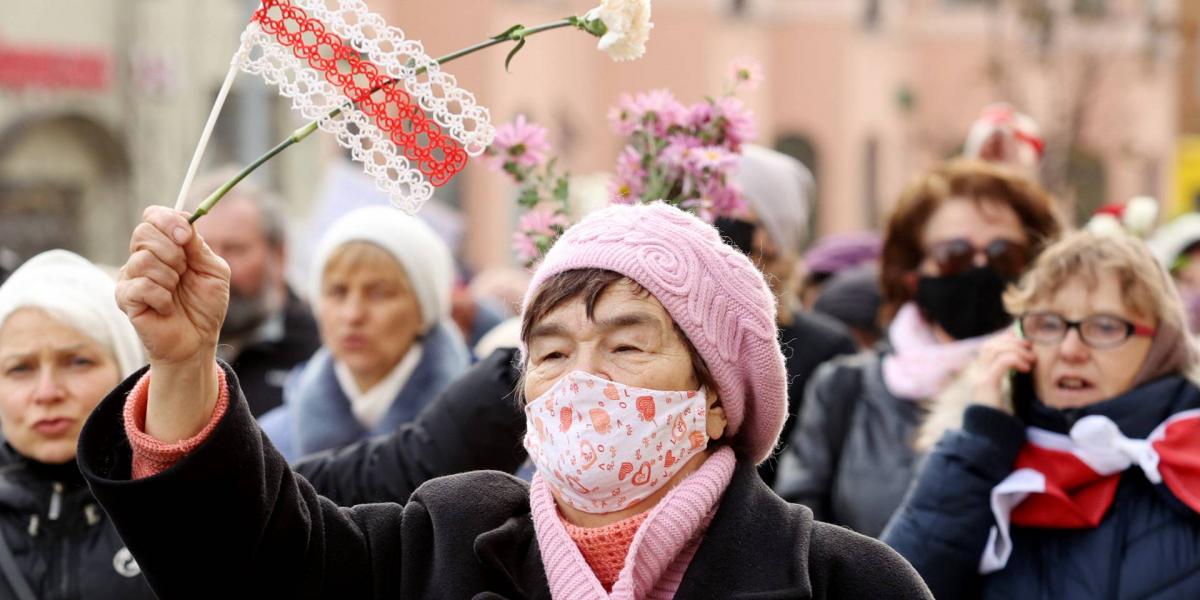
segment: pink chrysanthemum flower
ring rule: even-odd
[[[760,63],[750,57],[742,57],[730,62],[730,86],[734,92],[751,91],[757,90],[761,85],[764,78],[763,69]]]
[[[691,149],[687,154],[685,163],[689,171],[697,175],[702,175],[707,173],[722,174],[736,167],[738,160],[738,155],[721,146],[706,146],[698,148]]]
[[[723,120],[725,136],[733,151],[740,151],[741,144],[754,140],[757,135],[757,129],[752,111],[739,99],[734,97],[722,97],[715,101],[715,110],[719,118]]]
[[[527,169],[534,168],[544,163],[551,149],[546,128],[528,121],[524,115],[518,115],[514,121],[497,127],[494,141],[488,152],[493,168],[500,169],[508,162],[513,162],[520,167]]]
[[[660,136],[665,135],[673,127],[686,125],[688,120],[688,109],[676,99],[670,91],[662,89],[645,92],[632,97],[623,96],[619,105],[620,109],[628,114],[635,127],[644,124],[653,124],[655,134]]]
[[[527,212],[519,218],[518,230],[532,234],[555,238],[568,223],[566,216],[549,207],[538,207]]]
[[[522,231],[513,232],[512,241],[512,247],[519,261],[527,264],[539,258],[540,252],[537,244],[530,235]]]

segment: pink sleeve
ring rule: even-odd
[[[138,382],[128,395],[124,409],[124,428],[132,448],[132,479],[136,480],[154,476],[168,469],[200,445],[207,439],[228,408],[229,401],[224,370],[218,364],[217,371],[218,398],[211,419],[199,433],[188,439],[169,444],[163,442],[145,433],[145,424],[151,372],[147,372]]]

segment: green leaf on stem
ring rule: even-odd
[[[519,39],[519,40],[514,48],[510,51],[505,60],[505,69],[508,73],[510,64],[512,60],[519,51],[524,47],[526,43],[526,39],[523,37]]]
[[[561,202],[566,202],[569,196],[569,182],[567,177],[559,177],[554,188],[553,195],[555,199]]]
[[[519,30],[523,29],[524,25],[518,24],[511,27],[500,34],[492,37],[491,39],[496,40],[505,40],[510,39],[510,36]]]
[[[522,188],[520,195],[518,197],[518,202],[522,207],[532,208],[538,204],[540,200],[540,196],[537,189],[533,187]]]

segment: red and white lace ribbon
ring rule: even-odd
[[[242,71],[259,76],[278,88],[280,94],[291,99],[294,108],[307,119],[319,121],[319,128],[334,135],[341,147],[345,147],[397,207],[412,214],[433,195],[433,188],[444,184],[465,167],[468,157],[482,153],[494,136],[487,109],[476,104],[472,94],[458,87],[455,78],[442,70],[434,59],[425,54],[419,41],[406,39],[403,32],[368,10],[363,0],[325,0],[263,0],[242,37],[241,48],[233,60]],[[337,108],[342,110],[336,117],[325,117]]]

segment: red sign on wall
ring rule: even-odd
[[[0,45],[0,88],[17,88],[79,89],[95,91],[106,89],[110,83],[110,61],[105,54],[98,52],[15,47]]]

